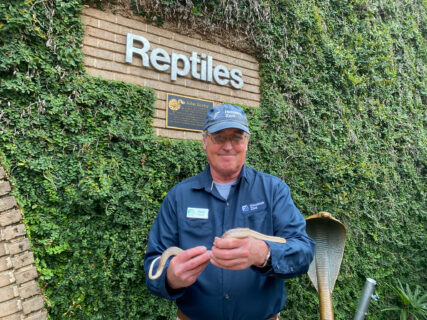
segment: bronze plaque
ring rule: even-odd
[[[209,109],[213,107],[213,102],[211,101],[173,94],[167,94],[167,98],[166,127],[169,128],[192,131],[202,131],[206,115]]]

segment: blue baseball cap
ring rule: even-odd
[[[234,105],[225,104],[223,105],[219,105],[212,108],[208,111],[204,125],[203,130],[207,130],[208,132],[213,133],[226,129],[230,128],[234,128],[242,130],[249,134],[248,121],[246,116],[243,110],[239,107]]]

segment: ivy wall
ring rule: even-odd
[[[343,0],[203,1],[152,1],[153,8],[144,7],[143,1],[129,1],[133,10],[158,23],[169,19],[175,12],[196,25],[215,27],[247,37],[248,49],[257,56],[261,64],[262,100],[260,109],[246,108],[250,118],[252,135],[247,165],[280,176],[290,185],[295,202],[306,217],[319,211],[329,211],[347,226],[348,238],[342,267],[333,294],[336,320],[353,318],[366,276],[377,280],[378,301],[372,301],[366,319],[389,319],[398,317],[381,309],[399,302],[389,287],[398,279],[412,286],[420,284],[425,292],[426,202],[425,197],[426,133],[426,2],[421,0]],[[85,74],[81,49],[83,28],[79,16],[84,3],[80,0],[2,0],[0,6],[0,161],[6,169],[14,186],[13,192],[21,207],[40,274],[40,282],[51,319],[173,319],[174,305],[150,295],[144,284],[143,257],[149,229],[164,196],[174,184],[201,171],[206,164],[200,142],[167,140],[153,135],[152,122],[154,93],[147,88],[89,77]],[[288,281],[288,304],[282,315],[287,319],[319,319],[317,295],[307,276]],[[109,2],[91,1],[90,5],[111,8],[128,4],[126,0]]]

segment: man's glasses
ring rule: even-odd
[[[214,144],[216,144],[221,145],[226,143],[226,141],[230,140],[232,145],[242,145],[247,137],[247,134],[234,134],[230,135],[218,134],[212,134],[208,133],[206,134],[210,137]]]

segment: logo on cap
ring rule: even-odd
[[[216,106],[208,111],[204,125],[203,130],[207,130],[212,133],[220,131],[226,129],[230,128],[234,128],[242,130],[249,134],[248,122],[246,116],[244,112],[240,107],[233,105],[224,105]]]

